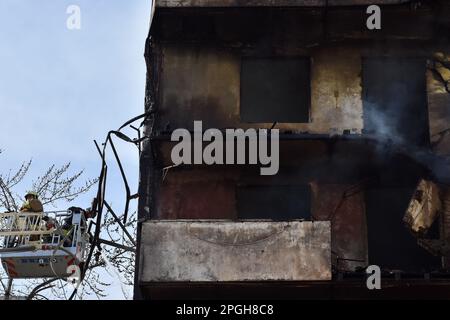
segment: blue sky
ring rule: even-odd
[[[0,172],[16,168],[22,160],[33,159],[33,165],[29,178],[35,177],[53,163],[60,165],[71,160],[74,171],[84,169],[86,179],[98,176],[100,163],[93,143],[94,139],[102,141],[109,130],[116,129],[128,119],[144,111],[145,63],[143,58],[145,39],[148,34],[151,0],[71,0],[0,0],[0,149],[4,150],[0,157]],[[125,145],[118,145],[133,188],[137,188],[138,174],[138,159],[135,150]],[[81,10],[81,30],[68,30],[65,23],[69,16],[66,12],[68,5],[78,5]],[[108,195],[119,208],[123,189],[118,176],[111,174]],[[95,195],[94,189],[90,194],[79,199],[78,206],[89,207],[89,199]],[[32,179],[28,179],[18,188],[28,189]],[[111,297],[121,297],[120,293],[111,292]]]

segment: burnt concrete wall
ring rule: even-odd
[[[338,270],[354,270],[358,267],[363,267],[369,264],[368,255],[367,226],[363,188],[355,188],[355,186],[342,184],[337,185],[323,184],[312,182],[313,202],[312,215],[315,220],[319,220],[332,221],[332,241],[333,263]],[[348,190],[352,190],[349,196],[342,196],[348,194]]]
[[[245,123],[240,120],[240,56],[218,49],[168,46],[163,48],[163,60],[162,89],[160,109],[161,115],[160,130],[169,130],[179,128],[193,129],[193,120],[203,120],[204,127],[226,128],[230,127],[253,128],[269,128],[273,123]],[[324,48],[311,50],[311,102],[309,123],[278,123],[276,127],[282,130],[289,130],[295,132],[306,132],[314,134],[341,134],[346,130],[360,135],[364,126],[363,115],[361,78],[363,57],[370,54],[368,49],[355,46],[339,46],[334,48]],[[450,148],[448,135],[440,136],[437,135],[447,129],[450,121],[450,93],[445,90],[445,84],[428,70],[427,75],[427,86],[430,134],[431,141],[439,141],[438,154],[448,154]],[[416,48],[406,50],[394,46],[383,52],[394,57],[407,57],[422,56],[426,53]],[[442,71],[448,82],[448,72],[445,68]],[[384,56],[375,51],[375,55]],[[433,60],[431,52],[429,59]]]
[[[434,71],[430,70],[427,71],[428,96],[430,123],[430,136],[433,148],[436,153],[443,156],[450,156],[450,83],[450,51],[446,52],[436,52],[430,60],[430,64],[433,62],[437,64]],[[445,63],[444,65],[437,61]]]
[[[420,57],[429,62],[437,52],[450,53],[448,38],[450,23],[448,4],[442,1],[440,6],[424,4],[418,7],[407,5],[383,7],[382,31],[368,31],[365,26],[365,7],[293,8],[215,8],[157,9],[147,47],[148,80],[146,101],[148,110],[154,111],[153,116],[147,119],[146,134],[152,137],[152,142],[147,143],[141,165],[141,210],[140,217],[162,219],[204,219],[237,218],[236,188],[239,183],[267,185],[306,183],[312,186],[313,193],[311,217],[318,220],[328,220],[330,212],[335,212],[332,227],[332,247],[336,258],[362,260],[334,262],[344,270],[351,270],[367,261],[367,234],[366,211],[363,202],[364,192],[353,195],[336,209],[347,189],[364,179],[376,177],[379,184],[397,187],[413,187],[418,178],[428,174],[426,165],[409,149],[396,150],[396,146],[373,143],[364,139],[362,83],[362,62],[365,57]],[[273,123],[243,123],[240,119],[240,71],[242,59],[246,57],[266,57],[289,58],[298,56],[310,58],[311,64],[311,94],[310,121],[306,123],[278,123],[276,127],[286,134],[342,134],[346,129],[361,141],[320,140],[302,140],[304,136],[291,136],[280,144],[280,173],[274,177],[259,177],[258,168],[211,166],[183,166],[171,169],[163,179],[162,168],[170,166],[170,132],[178,127],[192,129],[194,120],[202,120],[204,129],[209,127],[222,128],[270,128]],[[430,70],[426,76],[431,140],[435,143],[432,149],[443,156],[450,151],[448,136],[439,134],[447,129],[450,118],[449,96],[441,79]]]
[[[255,128],[269,128],[273,123],[245,123],[240,120],[240,82],[241,56],[212,48],[172,47],[163,47],[163,56],[162,93],[160,109],[162,116],[161,124],[166,129],[186,128],[193,130],[193,120],[203,120],[204,127],[224,128],[228,127]],[[363,127],[360,77],[361,71],[360,56],[358,51],[345,48],[336,48],[331,56],[328,49],[317,50],[311,57],[311,94],[310,123],[281,123],[276,126],[280,129],[313,133],[341,133],[346,129],[354,133],[360,133]]]
[[[442,31],[438,29],[441,24],[450,25],[449,21],[437,16],[444,10],[425,4],[414,9],[408,5],[382,7],[382,30],[368,31],[365,25],[365,7],[295,8],[183,9],[160,9],[155,16],[153,37],[158,46],[160,61],[157,101],[159,114],[155,129],[167,132],[180,127],[192,129],[193,120],[203,120],[205,127],[240,127],[269,128],[273,123],[245,123],[240,120],[240,72],[242,59],[250,57],[268,57],[279,58],[308,57],[311,61],[311,92],[310,121],[306,123],[278,123],[276,128],[297,132],[332,134],[341,134],[345,131],[360,134],[364,128],[362,94],[362,60],[366,57],[388,56],[395,57],[432,57],[437,47],[450,53],[448,45],[440,39]],[[436,110],[446,104],[434,98],[432,93],[435,88],[430,77],[428,81],[430,101],[430,122],[435,121]]]

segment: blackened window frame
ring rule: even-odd
[[[367,91],[371,89],[367,82],[368,74],[368,70],[365,66],[369,64],[369,61],[375,62],[376,60],[385,62],[402,61],[412,61],[414,60],[422,62],[423,72],[421,79],[423,82],[424,107],[422,111],[424,119],[423,120],[424,123],[422,140],[417,145],[424,148],[430,148],[431,144],[431,138],[429,134],[430,130],[429,107],[427,80],[427,56],[421,55],[410,56],[399,53],[389,54],[374,53],[370,54],[365,54],[361,56],[361,84],[362,86],[361,97],[363,108],[363,121],[364,123],[363,134],[378,136],[377,132],[372,129],[372,121],[369,114],[372,109],[368,100],[369,93]],[[409,139],[408,143],[416,144],[416,141],[412,141]],[[379,136],[379,137],[383,138],[383,136]]]

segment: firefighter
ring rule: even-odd
[[[86,223],[88,219],[97,217],[96,216],[96,211],[90,208],[86,209],[83,209],[79,207],[71,207],[67,210],[71,212],[71,214],[65,220],[64,218],[64,223],[62,228],[66,230],[69,230],[72,226],[73,213],[82,213],[84,217],[85,218],[81,220],[81,227],[83,230],[86,226]]]
[[[38,198],[38,194],[34,191],[30,191],[26,193],[25,197],[25,201],[20,209],[21,212],[42,212],[43,210],[43,206],[41,202]]]
[[[43,206],[41,202],[38,198],[38,194],[33,191],[28,191],[25,196],[25,201],[20,209],[21,212],[27,212],[34,213],[43,212]],[[40,226],[40,219],[36,217],[31,218],[27,218],[26,223],[29,230],[36,231]],[[39,241],[39,236],[37,235],[30,235],[30,241]]]
[[[88,219],[92,219],[96,217],[96,213],[95,209],[96,205],[96,199],[92,200],[91,208],[83,209],[79,207],[71,207],[67,210],[72,213],[65,219],[64,218],[64,223],[62,227],[63,235],[68,237],[63,245],[67,247],[72,245],[73,233],[68,234],[72,228],[73,213],[79,213],[83,214],[84,218],[85,219],[81,219],[80,225],[80,229],[82,233],[86,232],[86,227],[87,227],[86,223]]]
[[[45,229],[48,230],[53,230],[57,228],[57,221],[53,218],[48,216],[44,216],[42,219],[45,223]],[[53,235],[52,234],[48,234],[43,237],[43,242],[46,243],[52,243],[53,237]]]

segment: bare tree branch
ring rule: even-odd
[[[79,187],[73,187],[83,173],[83,171],[76,172],[75,174],[67,175],[71,165],[70,162],[58,168],[54,165],[48,168],[44,174],[33,181],[33,190],[38,193],[43,204],[52,204],[59,200],[65,200],[70,202],[80,195],[88,191],[91,187],[97,183],[98,179],[91,180],[87,180],[83,186]]]
[[[53,287],[48,285],[55,281],[59,279],[58,278],[54,278],[52,279],[45,281],[39,285],[38,285],[28,294],[27,299],[27,300],[31,300],[40,292],[47,289]]]

